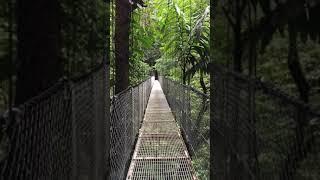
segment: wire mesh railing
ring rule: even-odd
[[[141,129],[139,135],[126,180],[162,179],[174,179],[193,180],[195,179],[190,157],[176,122],[162,90],[161,89],[159,82],[155,82],[150,97]]]
[[[1,171],[0,173],[1,179],[19,180],[30,179],[101,179],[106,176],[107,162],[106,151],[108,151],[108,145],[106,137],[108,117],[105,109],[107,100],[106,91],[107,78],[105,69],[102,65],[90,73],[76,80],[70,81],[62,80],[38,96],[31,99],[18,107],[12,108],[12,116],[9,117],[9,112],[6,112],[2,117],[1,145],[0,150],[3,157],[0,166]]]
[[[217,66],[212,66],[211,88],[212,94],[211,108],[212,114],[212,119],[209,130],[209,119],[210,109],[208,96],[190,87],[163,77],[158,78],[187,144],[198,179],[207,179],[209,175],[209,148],[212,152],[211,156],[212,177],[219,179],[319,179],[320,162],[319,156],[320,144],[319,136],[320,128],[320,115],[311,110],[308,106],[291,97],[269,84],[237,74]],[[21,180],[26,179],[105,179],[110,168],[110,179],[121,179],[125,178],[127,170],[148,101],[153,81],[149,79],[112,97],[112,103],[109,117],[107,103],[109,96],[106,92],[107,78],[105,68],[101,67],[87,75],[72,81],[61,81],[43,93],[20,106],[12,109],[12,116],[7,112],[1,117],[0,158],[1,179]],[[211,128],[212,140],[209,133]],[[211,139],[211,148],[208,147]]]
[[[7,112],[1,117],[0,148],[0,179],[20,180],[31,179],[37,180],[48,179],[73,179],[77,180],[98,179],[123,179],[126,174],[126,169],[130,160],[134,145],[145,110],[153,81],[150,78],[136,86],[128,89],[113,97],[111,108],[108,107],[109,96],[106,90],[108,83],[108,75],[104,67],[99,67],[92,72],[84,76],[72,81],[63,80],[41,94],[18,107],[12,109],[12,118],[9,118],[9,112]],[[110,111],[111,115],[107,112]]]
[[[287,95],[272,85],[259,80],[246,77],[228,70],[217,65],[211,65],[211,82],[212,102],[211,106],[212,116],[211,126],[212,138],[211,146],[212,154],[211,160],[212,166],[212,178],[217,179],[241,179],[248,180],[252,179],[281,180],[297,179],[301,180],[314,179],[319,179],[320,156],[320,139],[319,135],[320,129],[320,115],[310,110],[310,107]]]
[[[209,139],[210,132],[209,128],[210,118],[210,106],[209,108],[210,101],[209,96],[189,86],[184,85],[165,77],[161,76],[160,75],[159,80],[167,99],[186,142],[188,149],[192,159],[193,166],[195,170],[196,174],[199,179],[209,179],[209,164],[210,152],[209,146],[210,137]]]
[[[144,115],[145,110],[147,106],[148,100],[150,95],[153,82],[153,79],[149,78],[135,87],[131,87],[124,91],[116,95],[112,98],[111,109],[111,140],[110,159],[111,172],[110,179],[114,180],[118,179],[120,180],[125,178],[127,174],[135,144]]]

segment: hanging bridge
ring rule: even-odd
[[[127,179],[157,179],[161,178],[166,179],[180,179],[191,180],[196,179],[192,166],[191,159],[187,150],[186,146],[180,133],[180,130],[175,121],[171,110],[168,104],[158,81],[155,81],[150,97],[145,114],[142,127],[139,136],[134,154],[132,160]]]
[[[111,179],[157,179],[192,180],[197,179],[196,170],[201,170],[204,177],[208,177],[209,173],[209,166],[206,164],[199,167],[193,167],[191,156],[201,161],[208,161],[209,157],[209,97],[206,95],[192,88],[170,80],[160,76],[159,82],[149,79],[139,85],[121,93],[113,99],[113,106],[111,112],[111,123],[116,128],[110,133],[119,136],[114,136],[111,146]],[[205,154],[201,154],[196,151],[204,148]],[[195,100],[194,103],[190,103],[191,98]],[[129,102],[124,100],[129,98]],[[191,108],[195,109],[191,113]],[[202,114],[199,118],[198,114]],[[113,153],[112,149],[116,150]]]
[[[128,179],[137,180],[150,179],[159,180],[166,179],[187,180],[216,178],[217,179],[241,179],[245,180],[256,179],[317,179],[319,172],[319,115],[307,105],[284,93],[274,85],[244,76],[212,64],[211,69],[211,98],[191,87],[161,76],[158,82],[150,78],[110,98],[107,92],[109,82],[105,67],[101,66],[88,74],[77,79],[61,81],[44,92],[12,110],[10,117],[7,111],[1,119],[0,168],[0,179],[17,180],[31,179],[36,180],[50,179],[55,180],[98,180],[106,179],[117,180]]]

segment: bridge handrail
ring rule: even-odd
[[[90,177],[92,179],[99,179],[107,174],[108,158],[105,151],[110,147],[107,138],[108,117],[106,109],[108,97],[106,92],[106,88],[108,83],[105,64],[100,64],[90,72],[80,77],[70,79],[62,78],[61,80],[38,95],[28,100],[24,103],[12,109],[13,121],[9,121],[7,116],[8,112],[2,115],[3,122],[1,142],[1,152],[5,156],[0,163],[0,179],[78,179],[84,176]]]
[[[307,104],[299,99],[295,96],[289,94],[272,83],[267,81],[263,81],[261,77],[251,77],[247,75],[237,72],[233,71],[222,66],[216,63],[212,63],[208,65],[210,69],[214,69],[216,71],[221,71],[223,74],[232,76],[238,78],[246,83],[251,84],[252,84],[252,86],[256,88],[260,88],[269,94],[282,99],[283,100],[300,107],[304,108],[314,115],[320,116],[320,112],[319,112],[309,104]]]
[[[166,79],[182,86],[189,89],[194,92],[209,99],[210,97],[210,95],[206,94],[199,90],[189,85],[184,84],[180,82],[165,76],[160,76],[158,77],[166,78]]]
[[[144,111],[138,112],[140,108],[144,110],[147,104],[148,97],[150,93],[152,84],[150,78],[147,78],[140,83],[118,94],[111,103],[112,107],[108,107],[108,101],[110,97],[106,90],[109,83],[109,78],[107,72],[106,65],[102,63],[91,71],[79,77],[69,79],[63,78],[58,82],[46,90],[17,107],[13,108],[14,121],[10,122],[8,117],[1,116],[1,130],[3,133],[0,142],[1,153],[0,160],[0,179],[22,179],[20,178],[29,179],[73,179],[77,180],[86,177],[90,179],[102,179],[103,176],[110,174],[118,178],[117,170],[122,168],[112,166],[115,159],[110,152],[114,151],[113,146],[109,142],[116,141],[114,126],[115,124],[113,112],[123,111],[121,112],[131,111],[132,115],[127,120],[129,124],[125,131],[129,131],[129,125],[132,127],[132,131],[138,132],[139,125],[138,121],[142,120]],[[126,163],[130,155],[129,149],[124,156],[128,157],[121,165],[125,169]],[[129,93],[130,97],[124,103],[120,102],[121,98]],[[125,140],[134,144],[134,138]],[[116,109],[112,108],[118,105],[126,105]],[[109,113],[106,107],[111,109],[111,115],[109,118]],[[144,106],[137,106],[141,102]],[[111,127],[111,134],[107,135]],[[108,172],[110,166],[112,172]],[[111,123],[108,121],[111,117]],[[135,122],[135,126],[131,125]],[[111,139],[107,139],[110,135]],[[115,116],[122,116],[118,114]]]
[[[131,85],[122,91],[118,93],[113,96],[112,95],[110,99],[112,100],[114,97],[117,97],[126,92],[127,91],[128,91],[133,88],[135,88],[139,86],[147,81],[153,77],[151,76],[148,77],[140,81],[134,85]]]
[[[144,115],[146,109],[152,86],[152,81],[150,76],[136,85],[129,87],[125,90],[119,93],[112,97],[110,112],[111,111],[110,121],[111,123],[111,138],[110,161],[111,170],[110,179],[124,179],[127,173],[137,137]]]
[[[204,179],[209,177],[209,167],[207,163],[209,158],[209,148],[210,144],[209,139],[209,125],[210,121],[209,110],[210,100],[209,96],[190,86],[188,86],[164,76],[159,76],[159,81],[166,96],[168,102],[175,116],[176,121],[180,128],[185,141],[187,145],[188,150],[195,164],[195,172],[198,172],[197,176]]]

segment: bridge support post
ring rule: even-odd
[[[101,180],[105,179],[105,173],[107,166],[107,161],[106,156],[109,151],[107,140],[107,134],[109,134],[107,126],[108,120],[107,122],[108,114],[107,116],[108,109],[106,109],[107,103],[109,96],[106,96],[107,88],[107,82],[105,69],[104,67],[102,71],[96,74],[93,79],[93,86],[94,106],[95,104],[94,111],[95,109],[94,116],[94,130],[95,128],[94,147],[95,151],[94,152],[94,174],[95,180]]]
[[[214,74],[212,70],[213,66],[210,66],[210,98],[211,99],[210,104],[210,167],[210,179],[221,179],[228,180],[227,163],[228,156],[227,152],[228,150],[226,147],[227,139],[226,135],[225,120],[224,97],[225,97],[224,90],[224,84],[223,80],[219,76],[221,72],[218,72],[218,69],[216,69]]]
[[[78,178],[78,143],[78,139],[77,126],[75,114],[75,103],[76,105],[75,98],[75,94],[73,90],[71,93],[71,104],[72,108],[71,112],[72,128],[72,164],[72,176],[71,180],[77,180]],[[72,84],[70,85],[71,89],[73,89],[73,85]]]

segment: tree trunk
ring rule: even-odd
[[[240,1],[236,1],[234,5],[235,10],[235,24],[233,28],[233,71],[241,73],[242,71],[242,61],[241,63],[242,57],[241,31],[242,19],[242,14],[240,8]],[[230,139],[232,146],[235,147],[236,151],[241,158],[243,156],[242,151],[243,141],[242,137],[238,137],[239,132],[240,120],[240,116],[239,101],[232,102],[228,96],[228,101],[231,102],[232,114],[227,121],[229,121],[231,125],[231,129],[227,133],[231,136]],[[239,161],[236,152],[229,151],[230,160],[229,164],[230,172],[229,176],[230,180],[234,180],[236,179],[243,180],[243,175],[244,173],[241,162]],[[231,81],[227,82],[230,86],[237,87],[238,79],[234,77]],[[240,90],[234,92],[234,99],[240,99]]]
[[[298,168],[299,164],[305,157],[307,153],[311,150],[308,144],[312,144],[311,141],[306,143],[305,138],[305,128],[307,124],[306,116],[306,112],[304,107],[296,106],[296,115],[295,119],[296,123],[295,132],[295,140],[293,144],[285,158],[280,172],[280,179],[293,179],[296,172]],[[294,27],[293,23],[289,23],[288,29],[289,33],[289,44],[288,61],[288,65],[291,75],[293,78],[300,94],[300,98],[303,102],[308,103],[309,97],[309,85],[306,79],[299,61],[299,58],[297,46],[297,34],[296,27]]]
[[[219,75],[221,72],[214,71],[212,67],[210,70],[210,179],[216,179],[218,180],[227,179],[227,175],[225,171],[227,168],[226,157],[228,153],[227,152],[226,138],[218,129],[225,133],[224,123],[225,117],[223,106],[225,94],[224,90],[222,85],[223,81]],[[214,63],[215,34],[216,26],[215,26],[217,14],[217,7],[221,8],[218,0],[210,0],[210,61]],[[219,94],[215,93],[217,92],[222,92]],[[217,124],[221,126],[217,128]]]
[[[106,100],[106,107],[107,111],[106,116],[106,130],[107,128],[106,139],[107,143],[105,147],[107,152],[111,151],[110,150],[111,144],[110,145],[111,139],[110,141],[111,136],[110,129],[110,110],[109,112],[110,106],[110,89],[111,85],[110,76],[110,64],[111,36],[111,22],[110,17],[112,16],[111,11],[111,5],[110,0],[106,0],[106,6],[105,4],[106,12],[105,11],[106,18],[105,16],[106,26],[106,45],[104,55],[104,61],[106,65],[105,67],[106,69],[106,95],[107,93]],[[107,180],[109,180],[110,175],[111,163],[110,155],[108,155],[107,158],[107,164],[105,178]]]
[[[202,90],[203,88],[203,93],[206,94],[207,94],[207,89],[206,85],[204,81],[203,72],[200,72],[200,81],[199,79]]]
[[[18,63],[17,72],[16,95],[15,104],[18,105],[35,96],[57,82],[57,81],[62,75],[63,69],[60,54],[61,43],[60,20],[60,5],[58,0],[35,0],[32,2],[24,0],[17,0],[17,35],[18,39],[17,52]]]
[[[187,78],[186,69],[186,65],[185,61],[183,61],[182,72],[182,82],[185,86],[186,84]]]
[[[116,73],[115,92],[118,93],[126,89],[129,85],[129,44],[130,22],[130,16],[131,6],[128,0],[116,0],[116,9],[115,32],[115,57]]]
[[[249,133],[248,142],[248,163],[249,167],[252,171],[252,175],[255,177],[251,179],[259,179],[259,170],[257,142],[256,121],[256,89],[255,85],[249,85],[248,100],[249,115],[248,122],[253,129],[253,131]],[[249,43],[249,58],[248,56],[249,77],[254,78],[256,78],[256,72],[257,50],[257,38],[258,34],[254,31],[252,31]],[[256,4],[252,3],[248,5],[248,16],[249,28],[252,29],[257,19],[257,9]]]
[[[242,65],[241,61],[242,55],[242,48],[241,33],[242,17],[242,13],[240,8],[240,3],[238,0],[235,5],[236,10],[236,18],[235,16],[236,21],[234,26],[233,29],[234,36],[232,37],[234,38],[233,41],[234,42],[233,47],[233,70],[237,72],[241,72],[242,70]]]
[[[298,89],[300,97],[300,99],[306,103],[308,103],[309,99],[309,90],[310,88],[302,69],[298,54],[297,45],[297,32],[294,26],[295,25],[289,24],[289,46],[288,61],[288,65],[291,75],[293,78]]]

